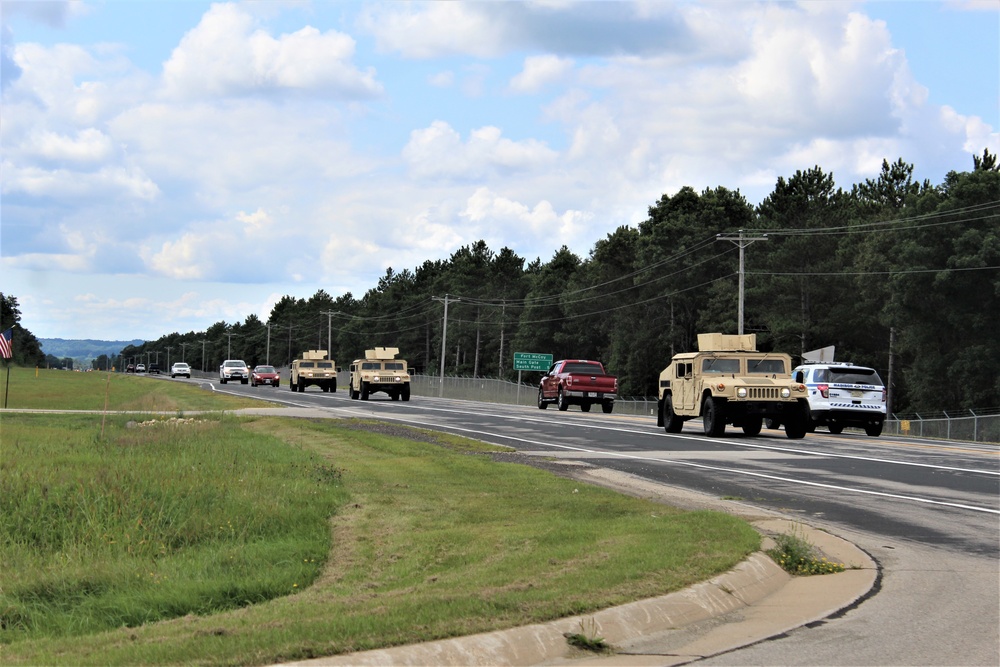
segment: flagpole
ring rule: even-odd
[[[8,408],[7,407],[7,401],[9,393],[9,379],[10,365],[9,361],[5,361],[6,371],[6,382],[4,398],[4,409]]]

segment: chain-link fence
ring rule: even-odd
[[[944,412],[932,415],[923,415],[917,414],[903,417],[896,415],[885,423],[884,433],[920,437],[995,443],[1000,443],[1000,414],[997,410],[975,411],[969,410],[964,413],[952,413]]]
[[[896,416],[885,422],[884,434],[993,443],[1000,443],[1000,409],[978,413],[969,410],[967,414],[940,413],[933,415]],[[537,401],[537,385],[521,384],[500,379],[446,376],[442,380],[439,376],[413,375],[411,379],[411,393],[416,396],[434,396],[455,399],[464,399],[503,404],[534,406]],[[656,397],[619,397],[615,403],[614,413],[649,417],[655,420],[657,405]],[[346,377],[341,381],[347,383]]]

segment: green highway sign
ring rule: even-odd
[[[513,369],[519,371],[546,371],[551,367],[553,360],[553,355],[549,354],[514,352],[513,359],[514,364]]]

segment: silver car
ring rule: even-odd
[[[225,384],[229,381],[234,381],[238,380],[243,384],[248,384],[250,376],[250,371],[246,363],[241,360],[225,360],[219,369],[220,377],[220,383]]]

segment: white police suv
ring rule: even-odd
[[[832,434],[840,434],[846,425],[863,428],[868,436],[876,437],[881,434],[886,416],[886,387],[876,371],[872,368],[841,362],[808,362],[793,369],[792,376],[795,381],[806,385],[810,416],[809,431],[813,431],[816,426],[826,426]]]

